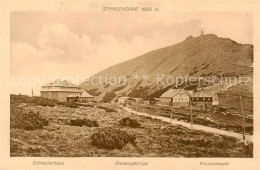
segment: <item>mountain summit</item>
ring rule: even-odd
[[[198,37],[189,36],[183,42],[167,47],[152,51],[140,56],[108,68],[100,72],[92,77],[96,77],[100,75],[109,77],[114,76],[126,77],[127,81],[126,85],[110,86],[112,85],[101,85],[97,86],[89,85],[83,85],[81,86],[94,95],[99,95],[98,100],[104,100],[109,93],[111,99],[115,99],[119,95],[126,95],[144,97],[150,95],[168,87],[167,85],[160,85],[156,84],[156,76],[160,75],[164,75],[178,77],[191,77],[221,76],[229,76],[229,77],[242,75],[251,76],[253,71],[252,65],[253,61],[253,45],[238,43],[230,39],[218,37],[213,34],[202,34]],[[134,75],[140,75],[136,79],[132,79]],[[147,80],[144,82],[144,76],[147,76]],[[142,90],[143,94],[139,94]],[[142,89],[139,92],[138,89]]]

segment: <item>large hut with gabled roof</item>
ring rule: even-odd
[[[78,101],[76,102],[85,101],[93,101],[94,99],[94,97],[89,94],[78,86],[66,80],[60,80],[58,79],[54,81],[41,87],[41,97],[46,97],[44,98],[52,99],[64,102],[69,101]]]

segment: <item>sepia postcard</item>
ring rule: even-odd
[[[16,0],[7,1],[1,0],[0,25],[1,76],[0,153],[0,169],[160,169],[246,169],[255,170],[260,169],[259,160],[259,105],[260,97],[259,80],[260,4],[259,0],[222,1],[218,0],[142,0],[138,1],[116,0],[42,0],[34,1],[24,0],[20,1]]]

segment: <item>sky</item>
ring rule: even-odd
[[[120,14],[116,12],[11,12],[10,35],[10,42],[11,48],[10,59],[11,93],[16,94],[20,93],[30,95],[33,88],[35,96],[40,94],[40,86],[46,84],[55,79],[68,79],[77,84],[87,78],[104,69],[121,62],[137,57],[150,51],[175,44],[180,42],[190,35],[199,36],[202,29],[205,34],[214,34],[220,37],[229,38],[239,43],[248,44],[253,44],[253,18],[251,13],[245,12],[157,12],[144,13],[122,12]]]

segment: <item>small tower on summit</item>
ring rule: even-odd
[[[201,31],[201,35],[199,36],[204,36],[204,33],[202,29]]]

